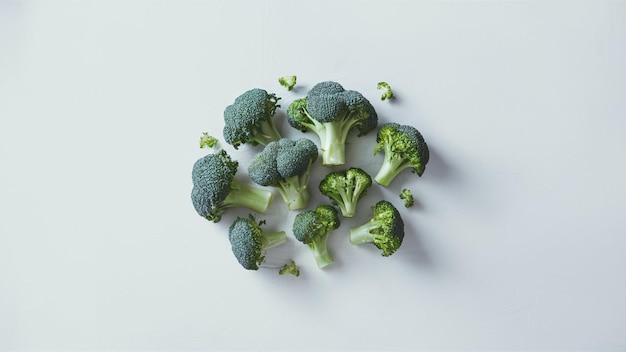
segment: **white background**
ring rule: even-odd
[[[267,1],[116,1],[0,2],[0,350],[234,350],[511,350],[626,350],[626,192],[624,151],[626,146],[626,2],[486,1]],[[221,136],[223,109],[244,91],[257,86],[280,94],[284,108],[316,83],[332,79],[369,97],[383,121],[414,124],[428,141],[432,156],[422,179],[406,171],[387,190],[375,185],[360,204],[358,217],[346,221],[328,239],[335,263],[323,271],[317,268],[307,248],[293,240],[268,255],[268,266],[256,272],[243,270],[231,254],[226,232],[229,222],[246,210],[229,211],[217,225],[197,216],[189,199],[191,165],[206,152],[197,148],[201,131]],[[368,219],[370,206],[383,197],[402,207],[397,194],[403,186],[413,190],[418,205],[402,211],[408,231],[402,248],[392,257],[382,258],[374,247],[349,245],[347,229]],[[348,163],[375,174],[383,156],[373,156],[374,135],[349,139]],[[268,230],[291,230],[291,219],[276,192],[277,199],[265,216]],[[293,257],[303,270],[299,278],[277,275],[275,266]],[[240,179],[257,148],[244,146],[237,151],[223,144],[241,164]],[[328,170],[318,163],[314,164],[311,205],[328,201],[315,192],[319,178]],[[381,103],[376,82],[388,80],[399,99]],[[288,93],[277,84],[278,76],[298,74],[299,89]],[[305,136],[288,126],[281,111],[277,125],[285,137]]]

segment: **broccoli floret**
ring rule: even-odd
[[[357,201],[366,194],[367,190],[372,184],[372,178],[362,169],[353,167],[346,170],[332,172],[326,175],[320,183],[319,188],[320,192],[330,198],[332,202],[340,208],[341,212],[344,217],[354,217],[356,210]]]
[[[279,84],[284,87],[289,91],[291,91],[296,84],[298,78],[294,75],[289,75],[287,76],[283,76],[278,79]]]
[[[403,199],[404,201],[404,206],[408,208],[414,205],[414,199],[412,194],[410,190],[405,188],[406,189],[403,189],[399,195],[400,199]]]
[[[249,218],[237,217],[229,228],[229,238],[233,253],[239,262],[245,269],[252,270],[258,270],[259,266],[265,258],[264,254],[266,250],[284,243],[287,239],[285,231],[269,232],[265,232],[260,228],[264,221],[257,223],[253,216],[249,214]]]
[[[404,236],[404,223],[398,210],[389,201],[381,200],[372,207],[373,215],[371,220],[360,226],[355,227],[350,230],[350,243],[355,244],[371,243],[381,250],[383,256],[390,256],[401,246]]]
[[[275,141],[280,140],[281,136],[274,123],[273,118],[277,108],[281,106],[277,103],[281,98],[264,90],[259,88],[255,88],[247,91],[236,98],[233,104],[225,108],[224,115],[224,123],[223,134],[226,142],[230,144],[236,149],[242,144],[247,143],[253,145],[261,144],[266,145],[271,141]]]
[[[293,226],[293,233],[295,238],[301,242],[309,246],[319,268],[323,268],[330,264],[334,261],[327,249],[327,239],[330,232],[339,227],[340,223],[337,210],[333,207],[329,205],[319,205],[314,210],[304,211],[295,216]]]
[[[375,128],[378,124],[378,116],[373,106],[363,95],[355,91],[346,90],[338,83],[329,81],[316,84],[308,93],[306,97],[294,100],[287,109],[288,121],[291,126],[304,132],[311,131],[318,135],[321,144],[322,158],[322,165],[341,165],[345,163],[345,143],[349,132],[354,129],[358,131],[358,137],[363,136]]]
[[[378,143],[374,149],[374,154],[382,150],[384,151],[384,160],[379,171],[373,179],[382,186],[388,186],[393,179],[402,171],[407,168],[411,168],[418,176],[422,176],[429,158],[429,149],[420,132],[414,127],[407,125],[402,125],[395,123],[387,123],[382,125],[377,135],[376,141]]]
[[[210,135],[206,132],[203,132],[202,136],[200,138],[200,148],[211,148],[215,147],[218,141],[218,139]]]
[[[318,148],[310,139],[302,138],[295,140],[284,138],[276,142],[271,142],[253,159],[248,168],[248,173],[251,179],[259,185],[275,187],[279,191],[289,210],[296,210],[306,207],[310,196],[308,189],[309,175],[311,166],[318,156]]]
[[[378,90],[383,90],[381,97],[381,100],[394,99],[395,97],[392,90],[390,86],[387,82],[378,82],[377,87]]]
[[[279,271],[279,275],[284,275],[289,274],[297,277],[301,274],[300,273],[299,269],[296,264],[292,259],[289,263],[284,265]]]
[[[273,198],[273,193],[268,190],[250,186],[239,181],[235,177],[238,167],[238,162],[233,160],[224,149],[214,154],[209,154],[197,160],[192,168],[192,178],[193,186],[191,194],[192,202],[198,214],[210,221],[218,222],[226,208],[240,206],[248,208],[263,214],[269,206]]]

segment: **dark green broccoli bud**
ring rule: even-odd
[[[301,274],[300,273],[299,269],[296,264],[292,259],[289,263],[284,265],[279,271],[279,275],[284,275],[289,274],[297,277]]]
[[[372,207],[373,215],[371,220],[360,226],[355,227],[350,230],[350,243],[355,244],[371,243],[381,250],[382,256],[391,256],[401,246],[404,236],[404,223],[398,210],[389,201],[381,200]]]
[[[340,84],[330,81],[318,83],[310,90],[305,98],[296,99],[290,105],[287,110],[288,121],[291,126],[304,132],[311,131],[319,136],[322,153],[322,165],[341,165],[345,163],[345,142],[350,131],[357,130],[359,137],[368,133],[378,125],[378,117],[376,111],[369,101],[358,92],[354,91],[346,91]]]
[[[212,148],[217,145],[218,139],[210,135],[206,132],[203,132],[202,136],[200,138],[200,148]]]
[[[379,130],[376,141],[378,143],[374,149],[374,154],[382,150],[384,151],[384,160],[378,173],[373,179],[382,186],[388,186],[395,177],[406,168],[411,168],[418,176],[422,176],[429,159],[429,149],[420,132],[414,127],[407,125],[402,125],[395,123],[385,123]]]
[[[314,210],[304,211],[295,216],[293,226],[293,233],[295,238],[301,242],[309,246],[319,268],[323,268],[330,264],[334,261],[327,248],[327,239],[330,232],[339,227],[340,223],[337,210],[333,207],[329,205],[319,205]]]
[[[414,199],[412,194],[410,190],[405,188],[406,189],[403,189],[399,195],[400,199],[403,199],[404,201],[404,206],[408,208],[414,205]]]
[[[221,219],[221,215],[227,208],[241,206],[263,214],[269,206],[273,198],[273,194],[271,191],[247,185],[234,178],[238,168],[238,162],[233,160],[224,149],[214,154],[209,154],[197,160],[192,168],[192,178],[193,186],[191,194],[192,202],[198,214],[210,221],[217,222]]]
[[[247,91],[236,98],[233,104],[225,108],[224,115],[224,123],[223,134],[226,142],[232,145],[236,150],[242,144],[247,143],[253,145],[261,144],[266,146],[269,142],[279,140],[281,136],[275,125],[273,120],[276,110],[280,105],[277,103],[281,98],[262,89],[256,88]]]
[[[298,78],[294,75],[289,75],[287,76],[283,76],[278,79],[279,84],[284,87],[289,91],[291,91],[296,84]]]
[[[344,217],[354,217],[356,210],[356,206],[359,199],[366,195],[368,189],[372,184],[372,178],[363,170],[359,168],[350,168],[346,170],[331,172],[324,177],[320,183],[319,188],[321,193],[330,198],[331,201],[340,208],[341,212]]]
[[[318,158],[318,150],[316,145],[311,141],[305,138],[294,140],[284,138],[276,142],[271,142],[265,147],[263,151],[256,156],[248,167],[248,173],[251,179],[256,183],[263,186],[270,186],[274,187],[279,191],[289,210],[295,210],[305,208],[310,197],[308,186],[310,170],[312,163]]]
[[[251,270],[257,270],[266,257],[264,255],[266,250],[284,243],[287,239],[285,231],[269,232],[264,232],[261,227],[264,221],[257,223],[254,217],[250,214],[249,218],[237,217],[229,228],[229,240],[231,244],[232,250],[239,263],[246,269]]]
[[[395,98],[392,90],[389,84],[385,82],[378,82],[377,87],[378,90],[383,90],[381,97],[381,100],[385,101],[383,100],[391,99]]]

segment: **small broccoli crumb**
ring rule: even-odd
[[[278,79],[279,84],[284,87],[289,91],[291,91],[296,84],[298,78],[294,75],[289,75],[287,76],[283,76]]]
[[[296,264],[292,259],[290,263],[286,264],[279,270],[279,274],[282,275],[290,274],[294,276],[299,277],[300,273],[299,269]]]
[[[395,97],[391,88],[387,82],[378,82],[377,87],[378,90],[383,90],[381,97],[381,101],[382,100],[394,99]]]
[[[414,199],[412,194],[410,190],[405,188],[406,189],[403,189],[399,196],[400,198],[404,200],[404,206],[408,208],[414,205]]]
[[[218,139],[210,135],[206,132],[203,132],[202,136],[200,138],[200,148],[212,148],[216,146],[218,141]]]

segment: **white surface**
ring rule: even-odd
[[[142,350],[409,350],[432,349],[477,350],[626,350],[626,224],[625,220],[626,6],[624,2],[574,2],[230,1],[211,2],[189,1],[61,1],[57,2],[0,2],[0,350]],[[283,106],[319,81],[331,79],[363,93],[376,105],[381,121],[409,122],[422,130],[433,156],[421,180],[406,172],[386,190],[375,186],[360,205],[360,217],[346,222],[328,241],[337,263],[321,272],[306,249],[293,240],[274,255],[278,261],[294,257],[303,269],[300,278],[278,276],[273,268],[248,273],[232,257],[225,232],[230,220],[245,211],[229,212],[218,225],[197,217],[189,200],[191,164],[204,153],[196,147],[201,131],[221,132],[223,108],[247,88],[261,87],[283,95]],[[403,183],[412,189],[419,205],[404,212],[408,232],[403,246],[393,257],[381,258],[374,248],[347,244],[346,229],[368,217],[368,207],[383,196],[393,201]],[[370,157],[373,134],[361,139],[351,138],[351,163],[374,173],[382,156]],[[279,200],[267,215],[268,229],[291,228]],[[378,101],[377,81],[388,80],[399,98],[392,103]],[[289,94],[276,83],[277,76],[298,74],[299,90]],[[256,149],[245,146],[233,154],[245,168]],[[300,136],[283,121],[279,127],[285,136]],[[325,171],[318,166],[315,181]]]

